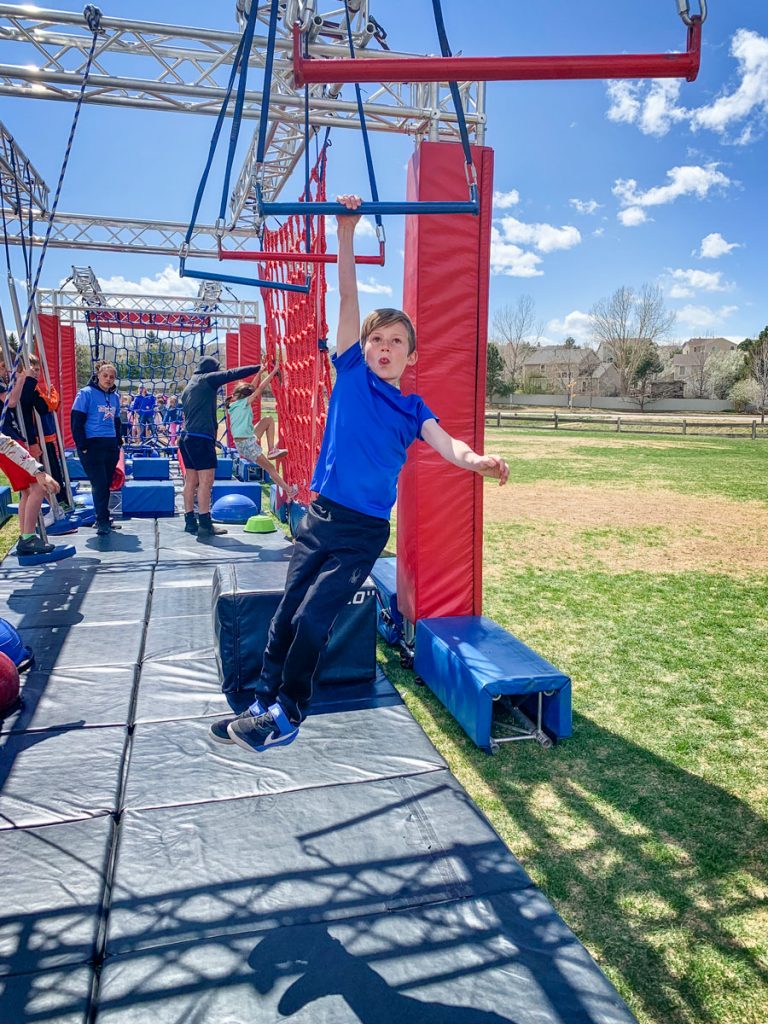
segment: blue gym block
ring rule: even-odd
[[[11,515],[9,508],[12,496],[11,488],[6,485],[4,486],[0,486],[0,524],[4,523]]]
[[[264,474],[262,468],[256,464],[248,462],[244,460],[240,459],[235,462],[235,474],[238,479],[244,482],[249,481],[260,481],[264,480]]]
[[[556,739],[571,736],[570,679],[530,648],[493,621],[483,616],[458,616],[420,620],[416,625],[414,669],[452,714],[474,742],[483,749],[490,749],[494,697],[505,695],[516,696],[528,701],[533,694],[543,693],[543,723]]]
[[[293,501],[288,504],[288,520],[291,536],[296,537],[299,526],[306,515],[309,507],[297,501]]]
[[[67,456],[66,461],[70,480],[87,480],[87,476],[78,457],[74,456]]]
[[[169,481],[139,481],[134,480],[126,482],[122,490],[122,512],[124,516],[150,517],[174,516],[175,508],[175,492],[173,483]]]
[[[140,458],[132,459],[132,473],[134,480],[170,480],[170,460],[163,458]]]
[[[270,510],[277,518],[281,523],[288,524],[289,505],[286,501],[278,507],[277,500],[277,485],[271,483],[270,488]]]
[[[397,584],[396,557],[380,557],[376,562],[370,574],[378,592],[380,605],[378,613],[377,630],[387,643],[394,644],[402,635],[403,619],[398,607],[396,588]]]
[[[256,507],[252,515],[261,511],[261,503],[262,489],[260,484],[255,482],[245,482],[238,480],[222,481],[214,482],[211,494],[211,501],[214,503],[224,496],[235,494],[244,496],[250,499]]]
[[[233,473],[233,462],[232,458],[226,457],[218,457],[215,472],[215,480],[231,480]]]

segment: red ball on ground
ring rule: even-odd
[[[10,710],[18,701],[20,689],[20,680],[18,670],[15,664],[6,654],[0,652],[0,715]]]

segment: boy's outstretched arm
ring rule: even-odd
[[[506,483],[509,475],[509,469],[505,460],[499,456],[490,454],[480,455],[474,452],[466,443],[451,436],[441,427],[435,419],[429,419],[422,425],[421,437],[445,459],[458,467],[476,472],[481,475],[499,479],[500,487]]]
[[[360,315],[354,253],[354,231],[361,216],[347,215],[337,216],[338,234],[338,275],[340,299],[339,314],[336,344],[336,354],[341,355],[360,339]],[[359,196],[343,195],[338,197],[338,201],[351,210],[356,210],[362,201]]]

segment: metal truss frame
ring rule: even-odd
[[[223,77],[231,68],[240,33],[102,17],[101,34],[84,100],[89,103],[212,115],[217,114],[224,95]],[[23,43],[34,52],[40,64],[0,65],[0,95],[74,102],[92,38],[79,14],[0,3],[0,42]],[[282,13],[273,72],[264,198],[276,199],[304,151],[304,96],[294,85],[290,18],[310,26],[314,54],[332,57],[349,55],[343,44],[343,8],[337,3],[324,12],[318,11],[318,0],[287,0]],[[457,121],[447,83],[410,84],[386,83],[386,60],[404,54],[372,49],[366,52],[382,61],[382,83],[369,91],[364,107],[370,130],[410,135],[416,139],[459,139]],[[324,127],[360,128],[356,102],[340,98],[341,86],[312,86],[310,123],[314,132]],[[231,199],[231,227],[244,223],[259,228],[254,191],[255,145],[247,155]],[[485,83],[460,83],[469,128],[477,143],[483,143],[485,128]],[[370,13],[368,0],[360,0],[352,17],[355,48],[364,48],[383,31]],[[259,119],[262,92],[247,90],[243,118]],[[264,68],[266,37],[255,37],[250,64],[255,68]],[[148,73],[139,78],[124,74],[127,59],[137,64],[140,57]],[[242,17],[248,3],[238,0],[237,14]]]

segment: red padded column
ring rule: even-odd
[[[225,338],[225,365],[227,369],[232,369],[241,365],[240,360],[240,337],[238,332],[227,332]],[[234,383],[226,384],[225,392],[229,397],[234,387]]]
[[[493,150],[474,146],[473,157],[477,169],[481,209],[480,216],[462,215],[410,217],[406,223],[404,307],[415,323],[419,358],[402,379],[403,393],[420,393],[447,431],[482,452],[484,441],[484,413],[493,166]],[[397,512],[397,592],[400,611],[411,623],[426,617],[480,614],[482,609],[482,477],[448,464],[423,442],[414,443],[400,479]],[[467,189],[462,152],[458,144],[424,142],[412,157],[408,172],[408,199],[422,201],[465,200]]]
[[[59,321],[57,316],[40,313],[38,316],[47,366],[51,383],[61,395],[60,368],[60,350]]]
[[[261,326],[253,323],[242,323],[239,330],[240,344],[239,353],[240,365],[253,365],[261,362]],[[253,404],[254,421],[258,421],[261,417],[261,402],[258,398]]]
[[[60,420],[65,446],[69,448],[74,448],[74,439],[71,432],[70,416],[72,407],[77,393],[77,381],[75,339],[75,328],[71,326],[60,326],[59,330],[60,340],[60,361],[61,405]]]

